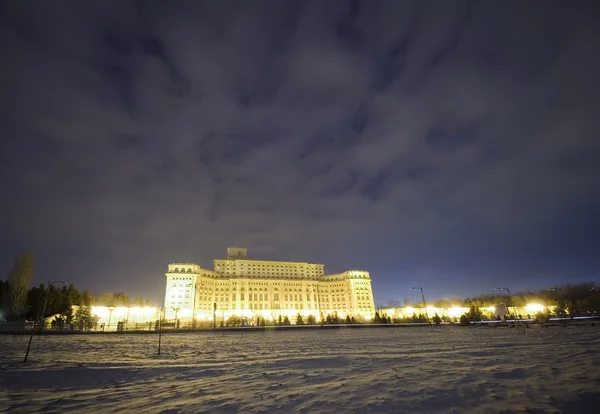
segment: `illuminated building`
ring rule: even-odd
[[[369,273],[365,271],[351,270],[338,274],[324,275],[324,265],[296,262],[249,260],[246,248],[228,248],[228,255],[226,259],[214,259],[213,270],[203,269],[199,265],[190,263],[169,263],[166,276],[165,312],[167,319],[192,319],[195,311],[195,317],[200,320],[212,320],[214,315],[217,320],[225,320],[232,316],[252,318],[259,316],[269,320],[277,319],[279,315],[288,316],[292,321],[299,313],[303,318],[313,315],[316,319],[337,313],[338,317],[344,318],[348,316],[369,319],[373,317],[375,310]]]

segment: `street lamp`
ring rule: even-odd
[[[110,324],[112,316],[112,313],[114,309],[115,308],[111,306],[111,307],[107,308],[109,309],[109,316],[107,330],[110,330]]]
[[[308,287],[312,287],[316,288],[317,296],[317,303],[320,321],[321,323],[323,320],[323,319],[321,311],[320,298],[320,294],[318,284],[314,285],[308,285]]]
[[[193,286],[194,288],[193,295],[192,322],[192,328],[196,328],[196,302],[197,290],[197,286],[204,286],[204,284],[200,282],[196,282],[191,285],[189,285],[189,287]]]
[[[48,281],[48,291],[47,291],[45,299],[41,317],[42,317],[42,320],[44,320],[45,310],[46,310],[47,302],[50,291],[50,286],[54,284],[55,283],[61,283],[65,285],[67,285],[67,282],[57,280],[55,281]],[[40,327],[42,331],[45,326],[45,323],[42,323],[43,324]]]
[[[42,323],[40,327],[40,332],[45,325],[45,321],[44,317],[47,304],[48,297],[50,292],[50,287],[55,283],[61,283],[67,286],[67,283],[63,281],[57,281],[59,280],[54,281],[50,280],[48,283],[48,289],[46,293],[41,318]],[[30,349],[33,337],[34,332],[36,328],[36,324],[38,317],[34,321],[34,325],[32,328],[25,357],[23,362],[26,363]]]
[[[514,305],[510,291],[508,288],[497,288],[494,290],[501,291],[506,291],[508,295],[510,304],[511,303],[513,303],[513,310],[515,314],[515,324],[519,330],[519,332],[524,334],[525,332],[525,326],[521,316],[520,318],[517,309]]]
[[[549,288],[548,291],[556,291],[560,292],[560,294],[563,304],[563,312],[566,313],[566,307],[567,305],[563,290],[560,288]]]
[[[427,322],[428,323],[430,327],[432,327],[429,319],[427,307],[426,302],[424,295],[423,288],[421,287],[413,287],[409,289],[412,290],[418,290],[421,292],[423,305],[425,309],[425,311]]]
[[[177,323],[178,315],[178,313],[180,309],[178,307],[174,307],[173,310],[175,314],[174,317],[175,315],[175,323]]]
[[[513,304],[512,303],[512,299],[509,288],[495,288],[496,291],[506,291],[509,299],[509,303]],[[513,310],[515,313],[515,319],[516,321],[517,313],[517,312],[514,306],[513,305]],[[507,310],[510,311],[510,307],[511,306],[507,305]]]

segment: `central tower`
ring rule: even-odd
[[[247,248],[235,247],[228,247],[227,250],[227,260],[235,260],[237,259],[242,260],[247,260],[248,255],[247,254]]]

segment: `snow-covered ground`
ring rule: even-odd
[[[76,335],[35,337],[28,363],[22,364],[28,336],[0,336],[0,412],[111,412],[146,413],[293,412],[462,413],[535,412],[600,413],[600,331],[599,327],[532,328],[519,335],[515,329],[478,327],[464,328],[445,326],[430,332],[425,328],[357,329],[227,333],[167,334],[162,337],[162,356],[157,355],[158,335]]]

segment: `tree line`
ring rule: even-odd
[[[34,320],[41,317],[43,312],[45,317],[52,315],[58,315],[55,323],[76,323],[83,320],[85,324],[94,324],[94,319],[91,313],[91,306],[95,305],[114,306],[145,306],[149,304],[148,299],[137,298],[133,300],[123,293],[106,293],[94,298],[87,289],[80,291],[72,284],[57,286],[53,284],[42,283],[38,286],[30,287],[34,268],[34,256],[31,251],[27,251],[17,257],[13,266],[9,273],[7,280],[0,280],[0,309],[6,319],[11,320],[27,319]],[[44,312],[44,302],[47,303]],[[72,312],[75,305],[76,311]]]
[[[549,306],[555,306],[555,313],[562,314],[567,313],[577,315],[594,314],[600,314],[600,288],[591,282],[575,284],[567,284],[534,291],[511,293],[510,297],[507,293],[486,294],[464,299],[444,300],[428,302],[428,305],[437,308],[450,308],[456,306],[471,308],[482,308],[504,303],[511,307],[521,308],[531,303],[539,303]],[[401,308],[404,306],[398,301],[389,301],[383,308]],[[421,306],[420,302],[412,306]]]
[[[493,294],[481,295],[467,300],[465,305],[472,306],[477,308],[491,306],[501,303],[505,303],[510,307],[524,307],[530,303],[540,303],[551,306],[556,306],[555,313],[560,314],[568,313],[573,315],[600,314],[600,289],[593,283],[588,283],[570,284],[529,292],[520,292],[509,295]]]

